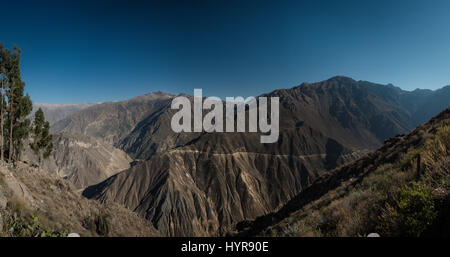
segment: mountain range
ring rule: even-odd
[[[407,133],[449,106],[450,86],[435,91],[427,90],[405,91],[391,85],[382,85],[339,76],[317,83],[305,83],[289,89],[280,89],[261,96],[280,98],[280,134],[278,142],[273,144],[259,144],[259,133],[174,133],[170,127],[170,119],[176,111],[169,108],[175,95],[160,92],[143,95],[126,101],[109,102],[86,106],[52,122],[55,150],[48,162],[66,178],[82,190],[85,197],[103,202],[123,205],[149,221],[162,236],[204,236],[227,235],[240,222],[257,218],[282,209],[284,205],[312,186],[316,181],[341,166],[352,162],[383,145],[386,139]],[[50,111],[43,109],[46,115],[51,116]]]
[[[34,117],[34,113],[40,108],[44,111],[46,119],[52,125],[57,121],[66,118],[66,117],[79,111],[90,106],[94,105],[94,103],[85,103],[63,104],[55,104],[37,103],[33,103],[33,108],[31,113],[30,116],[32,118]]]

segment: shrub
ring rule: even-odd
[[[398,193],[398,213],[400,216],[400,227],[404,235],[409,236],[418,236],[430,225],[436,217],[437,213],[434,208],[434,203],[431,196],[431,190],[426,187],[423,183],[412,182],[410,186],[401,188]]]
[[[51,229],[46,228],[40,224],[38,216],[32,216],[22,217],[16,214],[18,213],[14,213],[8,220],[5,225],[5,229],[11,232],[11,236],[22,237],[63,237],[67,236],[68,231],[59,231]]]
[[[96,233],[102,236],[107,236],[109,233],[109,226],[108,215],[104,214],[98,216],[95,221],[96,227]]]
[[[16,213],[20,216],[22,216],[30,214],[31,212],[26,206],[24,202],[21,199],[14,197],[7,202],[7,207],[12,213]]]
[[[403,170],[407,170],[408,168],[412,167],[413,162],[421,152],[421,149],[415,149],[410,151],[400,160],[399,165],[400,169]]]
[[[51,228],[42,224],[39,217],[39,213],[35,211],[30,210],[23,201],[17,198],[12,198],[7,204],[8,213],[10,213],[9,217],[5,218],[5,223],[4,225],[5,231],[9,231],[10,236],[23,237],[65,237],[69,232],[65,230],[59,230]]]

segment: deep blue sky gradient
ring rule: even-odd
[[[366,80],[385,84],[391,83],[404,89],[426,88],[435,89],[450,84],[450,0],[416,0],[312,1],[129,1],[9,1],[0,2],[0,39],[10,48],[14,42],[23,50],[22,74],[33,101],[51,103],[96,102],[125,99],[142,94],[159,90],[171,93],[193,93],[193,88],[203,88],[204,95],[227,96],[245,96],[256,95],[279,88],[289,88],[304,82],[320,81],[336,75],[346,75],[358,80]]]

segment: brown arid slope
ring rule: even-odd
[[[280,130],[293,129],[304,125],[335,140],[346,147],[355,150],[362,150],[373,149],[381,145],[385,138],[400,133],[404,133],[415,127],[411,119],[412,113],[401,103],[399,89],[388,86],[359,81],[344,77],[335,77],[325,81],[316,83],[306,83],[291,89],[280,89],[264,96],[275,96],[280,97]],[[175,111],[169,108],[174,95],[159,93],[152,93],[121,102],[108,102],[89,107],[56,123],[51,129],[55,131],[100,137],[125,151],[134,159],[149,159],[153,154],[186,144],[200,135],[175,134],[170,127],[170,121]]]
[[[381,148],[349,164],[325,174],[319,178],[309,187],[296,196],[278,211],[259,217],[253,221],[243,221],[236,226],[236,235],[249,236],[364,236],[374,231],[382,236],[448,236],[450,232],[450,129],[450,109],[447,109],[437,116],[406,135],[399,135],[386,141]]]
[[[325,81],[316,83],[305,83],[295,88],[277,90],[267,95],[280,97],[281,108],[280,116],[293,117],[282,121],[280,128],[293,127],[294,123],[302,122],[352,149],[373,149],[381,145],[387,137],[408,131],[413,128],[409,118],[409,113],[396,100],[393,89],[388,86],[359,81],[344,77],[335,77]]]
[[[170,108],[170,100],[174,96],[168,94],[157,92],[136,97],[129,100],[117,102],[107,102],[91,106],[66,118],[59,121],[52,126],[52,131],[59,132],[64,132],[72,134],[82,134],[95,137],[99,137],[112,144],[117,144],[124,137],[129,134],[134,127],[147,116],[163,108]]]
[[[130,168],[130,164],[132,160],[126,153],[99,138],[92,137],[78,134],[73,134],[57,133],[53,135],[53,143],[54,149],[51,155],[48,159],[44,159],[41,164],[41,169],[48,170],[73,183],[75,187],[82,189],[88,186],[99,183],[104,180],[126,169]],[[39,165],[37,157],[28,146],[22,154],[22,160],[30,164]]]
[[[34,114],[40,107],[43,111],[46,119],[52,125],[61,120],[82,110],[96,104],[94,103],[85,103],[63,104],[57,104],[37,103],[33,103],[32,113],[28,116],[33,119],[34,118]]]
[[[97,201],[88,200],[76,192],[72,184],[62,179],[57,175],[48,171],[31,167],[23,163],[19,162],[16,167],[0,166],[0,236],[64,236],[70,233],[77,233],[83,236],[159,236],[158,232],[152,227],[151,223],[141,218],[135,213],[117,204],[101,204]]]
[[[409,131],[415,127],[411,119],[412,115],[402,104],[398,90],[388,86],[359,81],[344,77],[335,77],[325,81],[316,83],[306,83],[294,88],[276,90],[263,96],[280,97],[280,130],[282,134],[291,133],[296,134],[296,130],[300,130],[304,127],[312,130],[312,133],[321,134],[334,140],[345,148],[355,151],[361,151],[372,150],[381,145],[384,139],[397,134]],[[167,107],[154,112],[138,123],[134,129],[116,145],[134,158],[147,159],[156,153],[187,144],[194,140],[205,135],[184,133],[176,134],[170,129],[170,121],[175,111],[170,109],[170,104]],[[287,138],[282,144],[290,149],[284,149],[282,154],[291,154],[290,150],[298,153],[303,151],[294,139],[291,143]],[[237,139],[232,144],[242,145]],[[260,149],[264,147],[249,143]],[[246,149],[250,152],[254,149]],[[303,137],[311,136],[307,134]],[[271,148],[280,148],[276,146]]]
[[[163,154],[156,155],[148,160],[114,176],[98,185],[90,187],[83,192],[86,197],[98,199],[102,202],[118,202],[133,210],[151,221],[162,234],[169,236],[192,236],[223,235],[235,223],[243,219],[253,218],[273,210],[310,184],[315,178],[323,173],[326,156],[318,155],[301,155],[295,156],[245,152],[223,153],[213,153],[184,149],[175,149]],[[345,156],[351,160],[354,156]]]

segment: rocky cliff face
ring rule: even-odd
[[[165,235],[176,236],[194,236],[223,235],[235,223],[243,219],[254,218],[275,209],[306,187],[326,170],[327,154],[293,155],[273,154],[243,151],[221,153],[195,150],[190,147],[173,149],[165,153],[155,155],[148,160],[112,177],[98,185],[89,188],[83,192],[85,196],[107,202],[118,202],[135,211],[152,222],[157,229]],[[358,155],[350,153],[338,156],[340,163],[353,159]]]
[[[52,172],[72,182],[77,188],[81,189],[100,182],[119,172],[129,168],[132,160],[126,153],[121,150],[116,148],[99,138],[90,137],[85,135],[66,134],[60,133],[53,135],[53,141],[54,149],[50,157],[42,161],[41,168]],[[28,163],[38,165],[38,158],[28,147],[21,158]]]
[[[116,102],[108,102],[95,105],[85,109],[57,122],[52,127],[52,131],[59,132],[64,132],[72,134],[82,134],[95,137],[98,137],[111,144],[117,144],[124,137],[129,134],[132,129],[147,116],[163,108],[170,107],[170,100],[173,96],[168,94],[160,93],[151,93],[153,94],[142,95],[126,101]]]

